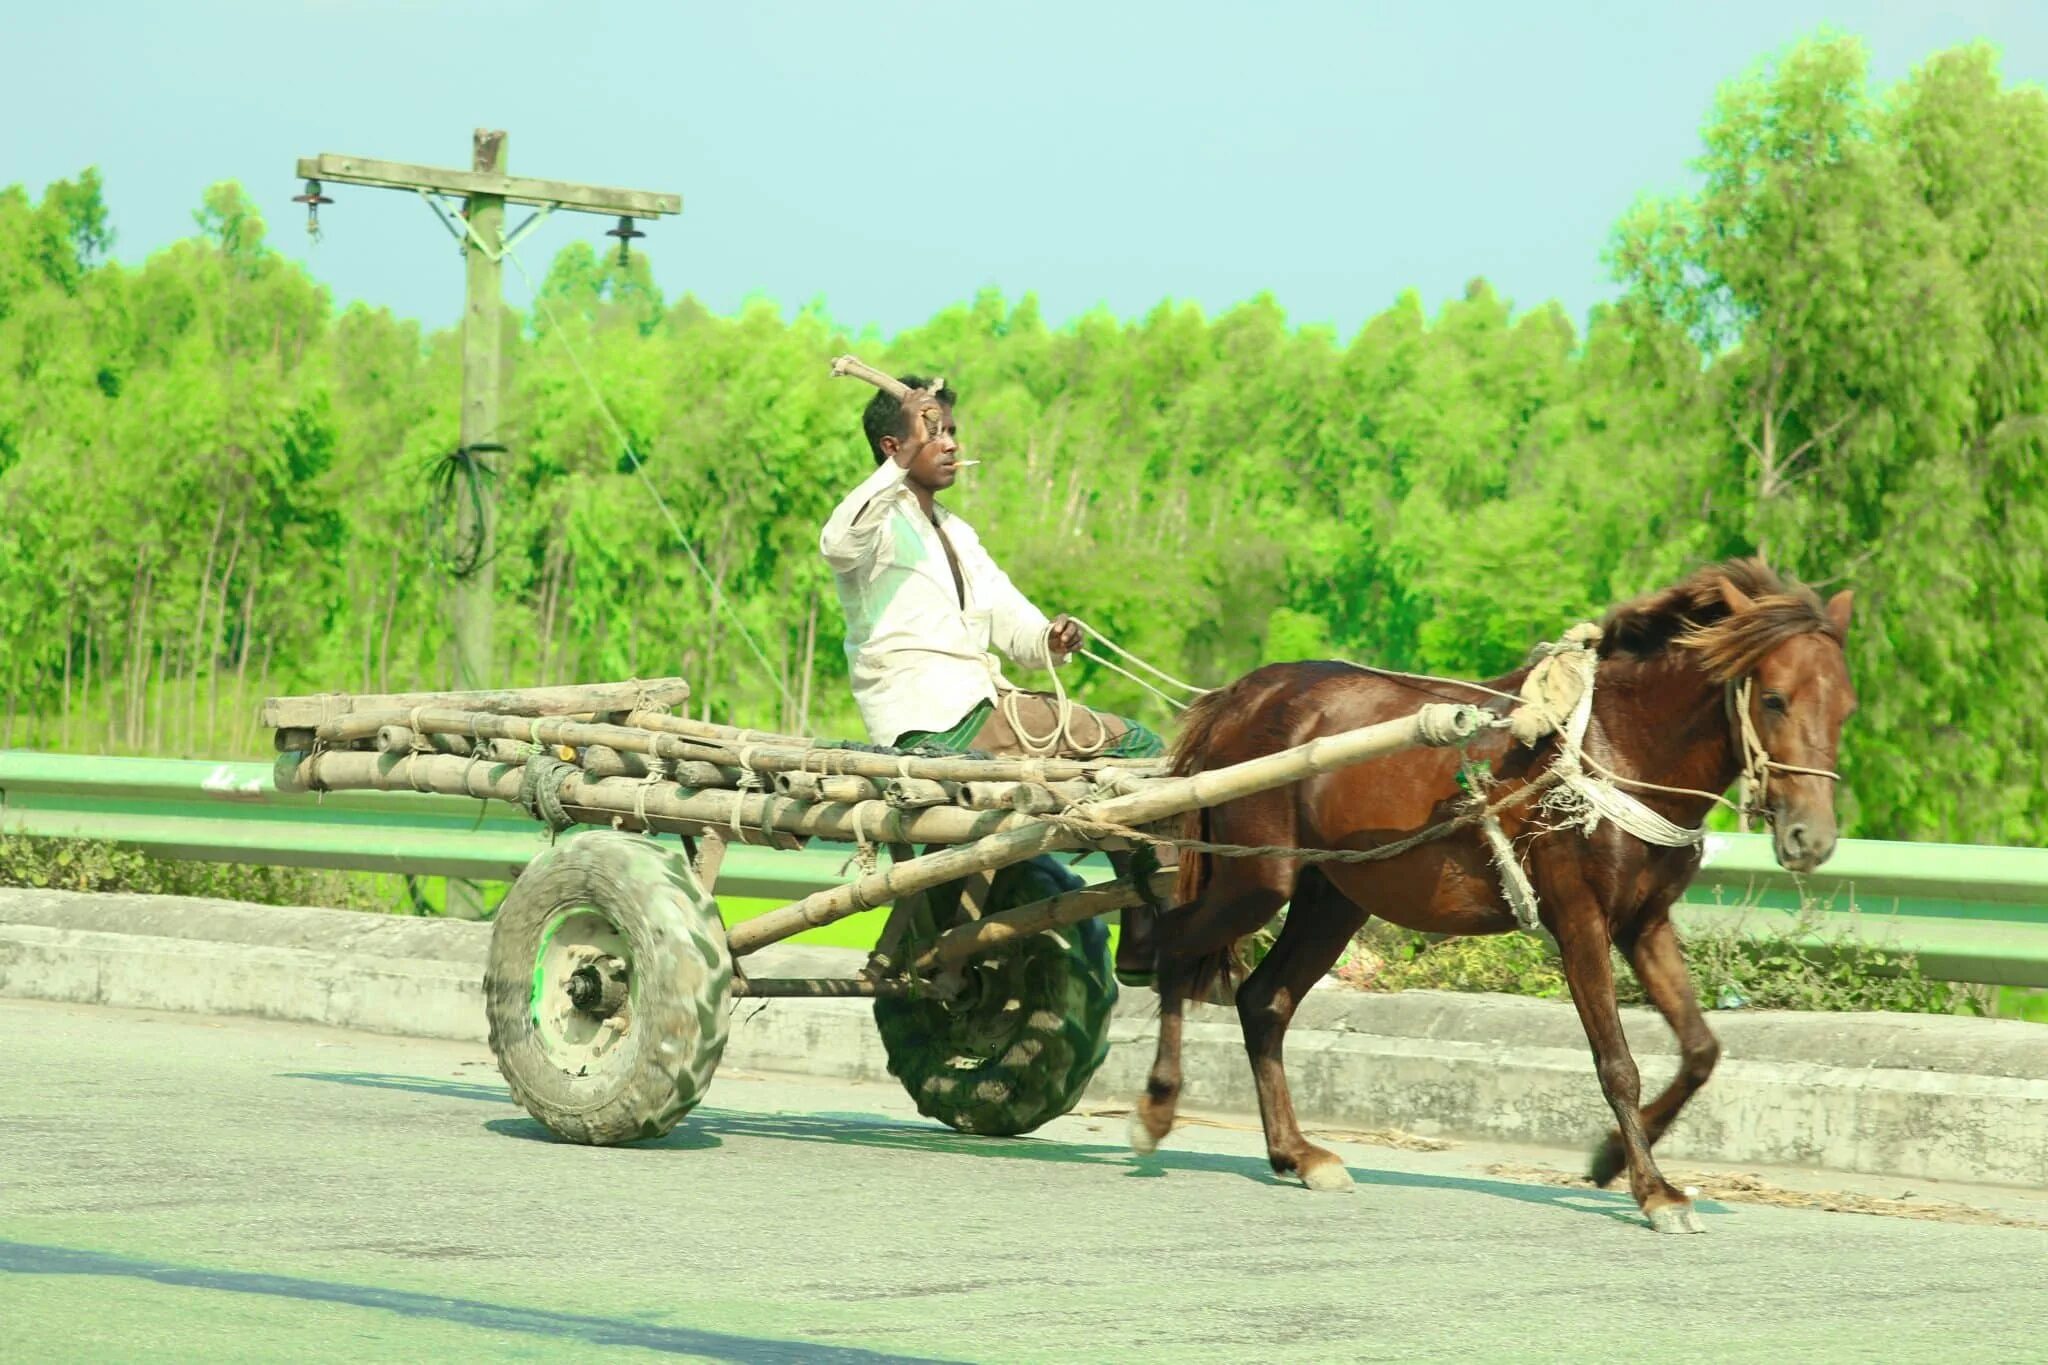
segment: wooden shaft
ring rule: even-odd
[[[913,963],[913,970],[920,975],[961,967],[975,957],[1013,939],[1075,923],[1140,903],[1140,898],[1128,882],[1114,882],[1068,892],[997,913],[948,930]],[[1154,895],[1164,900],[1172,898],[1176,873],[1171,868],[1154,873],[1151,884]]]
[[[1408,716],[1330,736],[1227,767],[1149,784],[1145,790],[1099,803],[1086,812],[1091,819],[1110,824],[1140,826],[1195,809],[1210,807],[1370,759],[1425,745],[1452,744],[1470,738],[1486,723],[1487,713],[1473,706],[1435,703]],[[1003,867],[1043,853],[1084,844],[1084,837],[1039,817],[1018,816],[1026,826],[990,836],[968,847],[949,848],[866,876],[851,884],[817,893],[741,924],[728,937],[736,955],[976,871]]]
[[[908,983],[900,979],[878,978],[751,978],[735,975],[731,985],[732,998],[818,998],[899,996],[907,993]]]

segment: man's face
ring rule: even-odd
[[[910,431],[900,444],[913,452],[906,467],[908,480],[932,492],[943,491],[955,482],[958,470],[957,461],[960,448],[953,408],[949,405],[940,405],[940,431],[936,437],[926,438],[925,423],[914,415],[908,424]]]

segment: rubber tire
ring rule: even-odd
[[[983,996],[979,1007],[949,1006],[929,997],[877,997],[874,1013],[892,1075],[901,1081],[922,1113],[964,1133],[1009,1136],[1025,1133],[1071,1110],[1108,1053],[1110,1014],[1117,997],[1106,927],[1098,918],[1020,939],[978,960],[969,971],[1004,989]],[[1081,887],[1085,883],[1049,856],[1001,869],[992,886],[985,913],[1021,905]],[[909,930],[906,946],[913,957],[958,919],[959,884],[935,890]],[[1007,1028],[995,1025],[1001,1006],[995,995],[1024,1002]]]
[[[681,849],[622,832],[595,829],[566,838],[534,860],[517,880],[496,915],[485,980],[490,1045],[514,1098],[554,1134],[573,1142],[606,1145],[657,1138],[669,1132],[703,1097],[726,1044],[732,964],[721,917]],[[549,927],[561,914],[579,909],[596,910],[626,939],[631,954],[630,1023],[601,1064],[575,1075],[550,1053],[534,1020],[536,963]]]

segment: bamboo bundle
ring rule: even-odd
[[[1469,740],[1489,719],[1473,706],[1430,705],[1407,717],[1332,736],[1228,767],[1175,778],[1138,766],[1102,767],[1089,762],[912,757],[818,746],[804,739],[730,730],[618,705],[620,684],[609,689],[536,689],[547,694],[440,694],[445,701],[510,700],[501,711],[425,700],[401,710],[387,705],[404,697],[279,699],[265,709],[280,720],[276,786],[281,790],[412,790],[508,801],[559,827],[580,823],[795,846],[813,837],[872,846],[945,845],[736,926],[728,937],[738,955],[847,915],[1056,850],[1127,847],[1129,831],[1385,754]],[[1127,902],[1127,888],[1073,895],[989,918],[942,953],[949,960],[1004,936],[1068,922]],[[544,713],[542,707],[571,705],[577,711]]]
[[[263,714],[279,720],[277,783],[284,790],[405,789],[513,801],[554,824],[572,820],[653,831],[749,830],[772,841],[811,838],[955,844],[1012,826],[1011,815],[1051,813],[1094,796],[1140,789],[1149,780],[1140,768],[1117,767],[1083,779],[1089,765],[972,758],[925,759],[819,745],[816,741],[694,721],[643,709],[613,710],[625,696],[666,696],[659,683],[540,689],[529,692],[318,696],[271,699]],[[575,773],[544,773],[545,800],[527,780],[526,765],[533,756],[574,765]],[[935,774],[974,773],[973,782]],[[852,764],[872,774],[833,771]]]
[[[567,813],[581,823],[650,831],[693,834],[706,830],[761,832],[845,842],[959,844],[1036,823],[1035,818],[1014,812],[975,812],[948,805],[906,811],[879,801],[855,803],[807,803],[766,792],[684,788],[671,782],[615,777],[598,778],[579,771],[564,774],[559,799]],[[280,755],[274,768],[279,791],[379,790],[429,792],[521,804],[522,767],[422,752],[406,755],[330,750]]]

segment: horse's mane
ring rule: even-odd
[[[1602,622],[1601,657],[1624,656],[1647,660],[1673,647],[1694,651],[1701,667],[1717,681],[1730,682],[1748,673],[1781,644],[1802,634],[1821,633],[1840,643],[1844,636],[1812,589],[1784,577],[1756,558],[1742,558],[1700,568],[1679,584],[1611,608]],[[1754,601],[1755,609],[1732,616],[1722,596],[1724,579]]]

